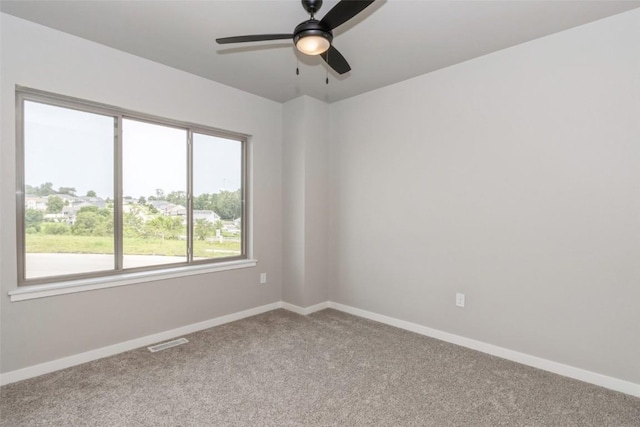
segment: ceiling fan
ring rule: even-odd
[[[352,69],[344,57],[332,44],[333,36],[332,30],[343,24],[358,14],[371,4],[375,0],[342,0],[338,3],[320,20],[316,20],[314,15],[322,7],[323,0],[301,0],[303,7],[310,15],[310,19],[303,22],[296,26],[292,34],[268,34],[228,37],[215,39],[218,44],[225,44],[288,39],[292,39],[296,47],[299,51],[308,55],[320,55],[327,64],[339,74],[344,74]]]

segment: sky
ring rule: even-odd
[[[77,195],[84,195],[91,189],[101,198],[113,198],[114,162],[114,117],[83,112],[27,101],[25,105],[25,183],[35,187],[45,182],[52,182],[55,190],[61,187],[74,187]],[[123,191],[125,196],[135,197],[155,195],[157,189],[162,189],[167,194],[172,191],[186,191],[187,146],[185,130],[127,119],[123,119]],[[241,142],[200,134],[194,134],[193,160],[194,172],[194,195],[205,193],[217,193],[222,189],[233,191],[241,187]]]

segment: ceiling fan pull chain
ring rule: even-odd
[[[328,73],[328,67],[324,67],[326,68],[326,79],[325,81],[327,86],[329,84]],[[328,65],[329,57],[329,52],[328,50],[326,54],[327,63]]]
[[[296,67],[296,75],[299,75],[299,58],[296,52],[296,58],[297,62]]]

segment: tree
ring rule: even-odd
[[[208,194],[203,194],[196,196],[193,201],[193,208],[196,210],[205,210],[209,209],[207,205],[208,205]]]
[[[78,210],[78,213],[91,212],[95,213],[99,213],[100,209],[97,206],[93,205],[87,205],[89,206],[84,206]]]
[[[144,220],[140,214],[141,212],[139,208],[132,208],[129,212],[125,212],[123,216],[123,230],[125,237],[133,238],[134,237],[141,237],[144,233]]]
[[[72,233],[75,235],[87,235],[85,236],[95,235],[95,231],[98,227],[102,220],[102,218],[96,212],[88,211],[78,212],[74,223],[72,227]]]
[[[176,239],[185,231],[182,223],[182,219],[178,217],[159,216],[145,223],[145,230],[147,234],[160,237],[164,243],[164,239]]]
[[[142,205],[146,205],[147,201],[144,196],[140,196],[138,200],[138,204]]]
[[[87,190],[86,197],[97,197],[97,195],[95,191],[91,190],[89,190],[88,192]]]
[[[85,206],[80,209],[76,215],[75,221],[72,227],[72,234],[77,235],[108,236],[113,234],[113,213],[107,209],[100,209],[96,206]]]
[[[198,240],[205,240],[207,237],[215,235],[215,226],[210,222],[202,218],[195,220],[194,229],[194,237]]]
[[[232,220],[241,217],[241,207],[240,190],[232,192],[228,191],[222,191],[217,195],[216,212],[223,220]]]
[[[58,196],[53,195],[55,196],[50,196],[47,198],[47,202],[46,204],[47,208],[47,212],[52,213],[60,213],[64,207],[64,203],[63,199]]]
[[[196,210],[209,210],[216,211],[216,204],[218,196],[217,194],[212,194],[204,193],[194,198],[193,207]]]
[[[57,193],[53,189],[53,184],[50,182],[46,182],[37,187],[32,187],[28,186],[28,189],[31,189],[34,194],[40,196],[44,197]]]
[[[59,187],[58,192],[58,194],[64,194],[74,196],[76,195],[76,189],[72,187]]]
[[[68,225],[64,223],[44,223],[42,229],[43,227],[43,233],[49,235],[64,235],[69,234],[70,229]]]
[[[186,206],[187,202],[186,192],[184,191],[173,191],[166,195],[166,196],[165,200],[176,205]]]
[[[44,215],[43,215],[42,211],[34,209],[25,209],[25,228],[27,232],[41,232],[41,225],[44,219]]]
[[[28,184],[25,184],[25,194],[30,195],[37,195],[38,193],[39,188],[37,187],[32,186]]]

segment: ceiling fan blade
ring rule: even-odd
[[[285,39],[292,39],[294,34],[264,34],[260,35],[252,35],[229,37],[215,39],[217,43],[220,44],[241,43],[246,42],[265,41]]]
[[[321,21],[321,24],[325,24],[332,30],[341,25],[355,16],[371,4],[372,4],[374,0],[342,0],[337,4],[325,15]]]
[[[332,45],[331,45],[329,49],[320,55],[328,65],[332,68],[339,74],[343,74],[349,72],[351,68],[347,61],[337,49]]]

